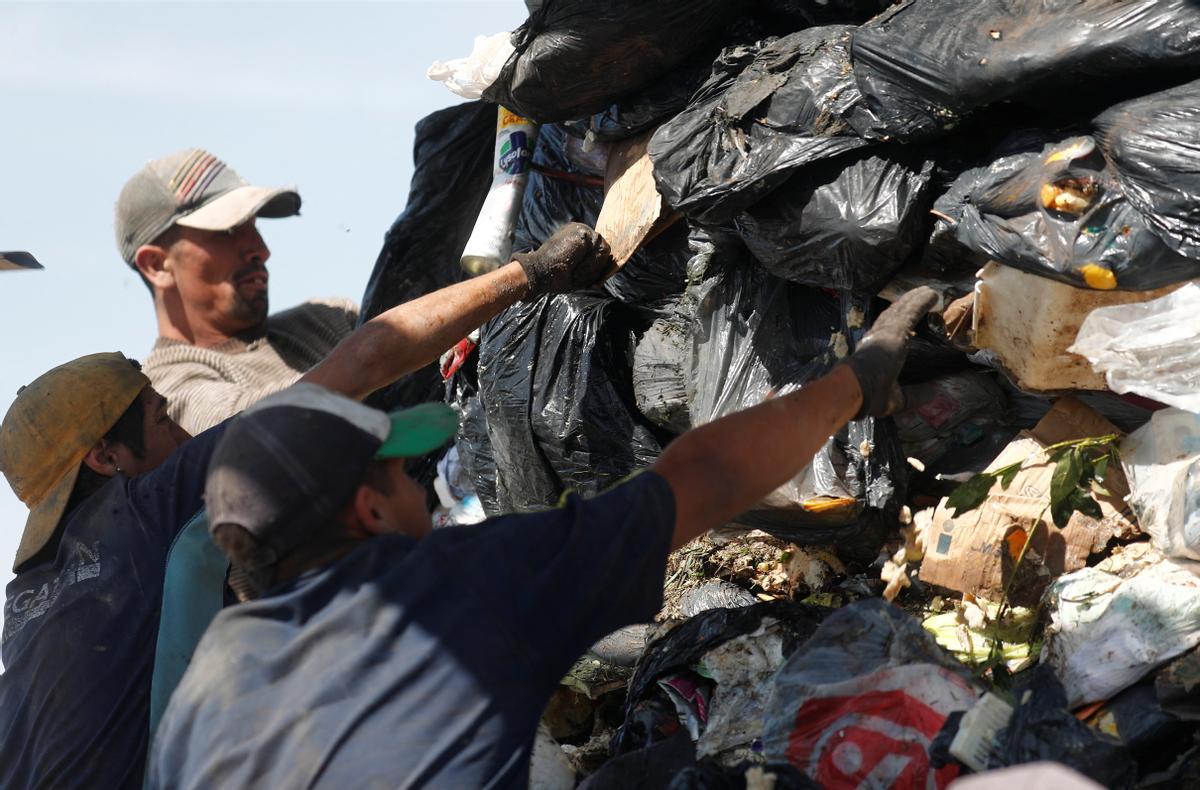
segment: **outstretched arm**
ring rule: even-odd
[[[523,298],[535,297],[545,293],[564,293],[600,282],[614,269],[607,244],[592,230],[578,223],[569,223],[534,252],[514,256],[514,261],[492,272],[447,287],[395,307],[371,319],[343,340],[324,360],[305,374],[300,380],[319,385],[359,400],[372,392],[436,360],[440,354],[477,327]]]
[[[895,380],[903,363],[909,337],[916,324],[935,303],[936,294],[926,287],[911,291],[883,312],[850,360],[799,390],[695,428],[669,444],[653,468],[669,482],[676,500],[676,518],[672,547],[677,548],[709,530],[727,523],[806,467],[827,439],[853,417],[887,415],[900,406]]]

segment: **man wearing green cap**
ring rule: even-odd
[[[148,709],[166,561],[174,536],[199,508],[208,462],[225,423],[192,438],[169,416],[168,403],[136,365],[117,353],[89,355],[55,368],[22,389],[0,425],[0,469],[30,512],[14,563],[15,577],[6,590],[3,642],[4,675],[0,675],[0,787],[135,787],[141,784],[148,739]],[[469,331],[519,300],[591,286],[613,270],[607,245],[588,228],[572,222],[536,251],[491,273],[432,293],[385,312],[356,330],[302,378],[355,400],[431,362]]]
[[[282,218],[298,214],[302,201],[295,187],[260,187],[249,184],[224,162],[203,149],[188,149],[151,161],[125,183],[116,206],[116,240],[124,262],[140,274],[153,296],[159,336],[143,367],[156,388],[168,399],[171,418],[195,435],[266,395],[293,383],[353,330],[358,318],[357,307],[348,301],[309,302],[273,315],[268,315],[268,248],[256,226],[256,218]]]
[[[928,287],[909,292],[883,313],[846,363],[802,389],[696,428],[673,441],[651,468],[588,500],[569,493],[557,509],[493,518],[481,524],[432,531],[419,485],[405,475],[401,458],[427,452],[454,434],[453,414],[435,404],[390,416],[316,387],[302,387],[268,397],[234,420],[213,454],[205,496],[212,538],[263,594],[260,599],[221,611],[204,636],[159,726],[147,775],[151,788],[268,787],[342,788],[373,787],[525,788],[537,722],[560,679],[588,647],[620,626],[651,621],[661,607],[667,552],[732,519],[799,472],[828,438],[851,418],[892,413],[900,404],[896,382],[912,330],[937,299]]]

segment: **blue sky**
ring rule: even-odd
[[[259,222],[271,250],[271,302],[277,310],[311,297],[342,296],[359,299],[387,228],[403,207],[412,170],[412,131],[420,117],[461,100],[423,75],[431,61],[468,55],[475,36],[515,28],[527,16],[523,2],[437,2],[323,3],[0,3],[0,28],[5,31],[4,65],[0,68],[0,249],[28,249],[41,259],[45,272],[0,272],[0,407],[6,411],[18,388],[54,365],[87,353],[117,349],[137,359],[145,356],[156,334],[149,294],[116,252],[112,226],[113,205],[123,182],[148,160],[190,146],[206,147],[256,185],[298,184],[304,202],[301,217]],[[26,509],[6,485],[0,486],[0,581],[6,585]]]

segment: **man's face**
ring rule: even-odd
[[[188,321],[196,329],[206,329],[230,336],[259,327],[266,319],[268,312],[268,274],[265,265],[270,253],[252,220],[230,231],[209,231],[178,227],[179,237],[169,248],[165,265],[169,267]]]
[[[391,483],[391,491],[387,493],[376,492],[379,511],[388,532],[404,534],[417,539],[427,536],[432,530],[432,522],[426,506],[426,496],[424,488],[404,472],[404,459],[387,459],[384,463],[384,469]]]
[[[168,415],[166,399],[150,386],[146,386],[139,395],[143,407],[144,453],[140,458],[122,443],[113,443],[109,448],[121,470],[128,476],[143,474],[158,468],[184,442],[192,437]]]

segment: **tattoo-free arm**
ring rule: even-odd
[[[676,500],[676,518],[671,548],[678,548],[708,530],[723,525],[746,510],[806,467],[828,438],[856,414],[862,403],[862,393],[854,373],[843,364],[826,376],[808,384],[801,389],[690,430],[669,445],[652,468],[669,482]]]
[[[394,307],[365,323],[348,336],[321,362],[306,373],[301,379],[357,399],[363,399],[372,392],[436,360],[443,352],[476,328],[525,296],[529,287],[522,265],[512,262],[495,271],[455,284]]]

